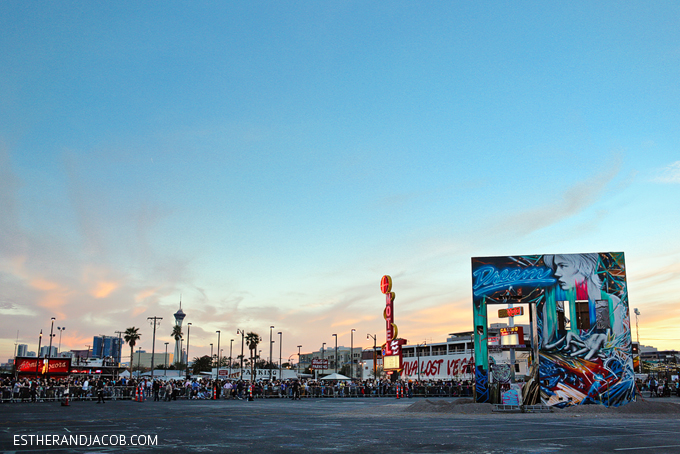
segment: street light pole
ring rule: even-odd
[[[232,351],[233,343],[234,339],[231,339],[230,341],[230,345],[229,364],[229,376],[231,376],[232,370]]]
[[[355,329],[351,329],[351,346],[350,351],[351,349],[350,356],[350,377],[353,381],[354,377],[354,373],[353,366],[354,361],[353,356],[353,333],[357,330]]]
[[[373,338],[374,342],[373,352],[373,356],[374,376],[374,380],[377,379],[377,365],[376,350],[377,334],[375,335],[367,334],[367,339],[372,338]]]
[[[338,367],[338,361],[337,342],[337,334],[333,334],[331,335],[335,337],[335,343],[334,362],[334,371],[336,375],[338,371],[337,365]]]
[[[52,339],[54,335],[53,332],[55,317],[51,317],[51,324],[50,341],[48,353],[47,355],[48,359],[48,366],[46,372],[46,376],[49,380],[49,365],[51,357],[52,349],[51,351],[52,345]]]
[[[639,371],[640,375],[642,373],[642,369],[641,350],[639,338],[639,331],[638,318],[640,314],[640,311],[636,308],[634,308],[634,312],[636,316],[636,335],[638,347],[638,353]]]
[[[270,344],[269,363],[269,380],[271,383],[272,377],[272,367],[271,369],[272,361],[272,350],[273,344],[272,335],[274,326],[270,326]]]
[[[43,334],[43,330],[41,328],[39,338],[39,343],[37,352],[36,365],[36,381],[38,378],[38,372],[40,353],[41,343]]]
[[[60,336],[58,347],[58,357],[60,354],[60,348],[62,333],[66,328],[64,327],[57,327],[57,328],[59,332],[59,338]]]
[[[420,382],[420,369],[419,352],[418,348],[422,346],[426,345],[426,342],[421,343],[423,344],[418,344],[417,343],[416,348],[417,363],[416,364],[417,368],[417,372],[418,382]]]
[[[220,330],[215,331],[218,335],[217,349],[218,353],[218,358],[216,374],[216,379],[219,378],[219,372],[221,359],[220,354]]]
[[[244,338],[245,334],[243,329],[237,329],[237,334],[241,334],[242,338],[242,344],[240,362],[240,379],[243,379],[243,371],[244,351]]]
[[[301,349],[302,345],[299,345],[297,346],[298,350],[298,378],[300,374],[300,367],[301,353]]]
[[[280,347],[279,366],[279,380],[282,380],[282,332],[278,332],[280,339],[279,343]]]
[[[142,376],[141,375],[141,347],[142,346],[138,347],[138,377]]]
[[[152,346],[151,369],[151,380],[153,383],[154,377],[154,370],[155,348],[155,337],[157,321],[159,325],[160,323],[161,317],[157,317],[153,316],[155,317],[147,317],[148,320],[152,320],[153,326],[153,335]],[[102,344],[104,344],[104,341],[102,341]]]
[[[167,376],[168,360],[168,356],[167,351],[169,342],[165,342],[165,358],[164,364],[165,362],[164,371],[164,376]]]
[[[187,324],[187,351],[186,356],[187,354],[186,373],[186,378],[189,379],[189,366],[188,362],[189,354],[190,331],[190,326],[193,324],[190,322],[188,323]]]

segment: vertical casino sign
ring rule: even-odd
[[[383,315],[386,322],[386,342],[384,346],[383,363],[383,369],[386,371],[398,371],[402,370],[403,355],[401,346],[405,344],[406,340],[398,338],[398,330],[397,326],[394,322],[394,307],[395,293],[391,291],[392,287],[392,278],[388,275],[384,275],[381,279],[380,287],[382,292],[386,297],[386,303]]]

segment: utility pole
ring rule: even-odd
[[[162,320],[162,317],[157,317],[153,316],[155,317],[147,317],[148,320],[152,320],[153,326],[153,335],[152,346],[151,369],[151,380],[153,383],[154,377],[154,366],[155,346],[155,342],[156,324],[160,325],[160,321]]]

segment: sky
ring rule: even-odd
[[[680,4],[672,2],[344,1],[246,2],[28,2],[9,0],[0,4],[0,344],[0,361],[13,357],[16,342],[36,351],[41,328],[47,340],[52,316],[60,349],[86,349],[94,336],[139,327],[142,337],[136,346],[152,351],[152,328],[146,317],[163,317],[156,334],[156,350],[168,342],[180,299],[190,327],[190,357],[209,354],[219,329],[222,350],[240,349],[237,329],[259,333],[267,346],[270,327],[284,358],[334,345],[367,347],[386,339],[380,277],[392,275],[398,333],[410,342],[445,342],[448,333],[472,330],[471,257],[617,251],[625,252],[630,306],[639,309],[639,342],[662,349],[680,349],[680,240]]]

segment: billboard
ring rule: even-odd
[[[598,403],[607,406],[620,406],[635,399],[635,389],[629,309],[624,252],[601,252],[597,253],[486,257],[472,258],[472,282],[475,331],[475,371],[477,402],[489,402],[487,325],[487,305],[512,303],[516,306],[526,305],[536,311],[531,315],[533,328],[532,340],[534,351],[538,353],[537,381],[540,385],[540,396],[543,403],[553,406],[564,407],[589,403]]]
[[[70,372],[71,358],[56,358],[16,357],[16,369],[18,374],[29,375],[56,375],[68,375]]]

